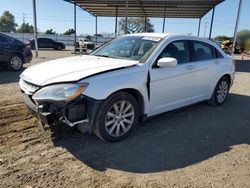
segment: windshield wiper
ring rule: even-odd
[[[113,58],[113,56],[109,55],[94,55],[97,56],[102,57]]]

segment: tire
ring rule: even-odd
[[[212,96],[208,102],[210,104],[216,106],[220,106],[225,103],[226,100],[228,96],[230,85],[229,86],[229,81],[226,77],[222,77],[218,82],[215,88]]]
[[[97,136],[102,139],[109,142],[116,142],[121,140],[125,138],[130,134],[131,134],[138,123],[139,113],[139,106],[137,102],[133,96],[125,92],[117,92],[106,99],[101,106],[98,111],[95,119],[94,124],[93,130],[96,135]]]
[[[63,47],[59,46],[58,45],[57,50],[62,50],[62,48]]]
[[[24,61],[23,59],[20,55],[16,54],[14,55],[12,55],[9,59],[8,65],[8,69],[12,71],[20,71],[18,70],[22,69]]]

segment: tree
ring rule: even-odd
[[[146,29],[145,26],[145,18],[139,17],[140,18],[134,17],[130,17],[132,18],[128,18],[127,29],[128,33],[133,33],[150,32],[154,32],[153,24],[151,24],[150,19],[147,18],[146,21]],[[122,18],[119,20],[119,24],[120,30],[121,32],[125,33],[125,20],[126,19]]]
[[[30,26],[29,23],[22,23],[22,24],[17,30],[18,33],[34,33],[34,28],[31,24]]]
[[[53,29],[48,29],[50,30],[46,30],[45,34],[56,34],[55,30],[54,32]]]
[[[237,42],[241,44],[247,43],[245,42],[249,40],[250,40],[250,30],[241,30],[243,31],[239,31],[237,34]]]
[[[250,30],[241,30],[243,31],[239,31],[237,34],[237,41],[239,45],[243,48],[245,52],[250,53]]]
[[[62,34],[66,35],[70,35],[75,34],[75,30],[73,29],[68,29],[67,31]]]
[[[228,37],[224,35],[221,35],[217,36],[214,38],[216,42],[217,41],[222,41],[229,40],[229,37]]]
[[[11,31],[15,32],[16,30],[17,24],[15,22],[15,18],[12,13],[11,13],[8,11],[4,11],[4,12],[0,18],[0,31],[5,32],[11,32]]]

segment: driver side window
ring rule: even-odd
[[[171,57],[177,59],[178,64],[186,63],[190,62],[190,57],[189,46],[188,41],[174,41],[167,45],[160,55],[157,59],[158,60],[164,57]]]

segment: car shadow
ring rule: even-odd
[[[4,84],[13,83],[19,82],[19,77],[21,73],[25,70],[25,68],[24,66],[21,70],[14,72],[16,71],[10,71],[6,69],[8,68],[2,67],[0,69],[0,84]]]
[[[245,144],[250,144],[250,126],[249,119],[250,97],[236,94],[230,94],[230,96],[225,104],[220,107],[215,107],[209,106],[205,103],[201,103],[172,112],[156,116],[149,120],[127,139],[117,143],[108,143],[103,141],[92,135],[85,135],[73,129],[67,132],[64,132],[60,139],[54,139],[53,142],[56,147],[61,147],[65,148],[83,163],[96,170],[100,171],[104,171],[109,168],[124,171],[138,173],[143,173],[158,172],[166,170],[171,170],[186,167],[201,162],[219,154],[229,151],[234,145]]]
[[[250,72],[250,60],[237,60],[236,63],[236,67],[235,65],[236,71],[237,72]]]

